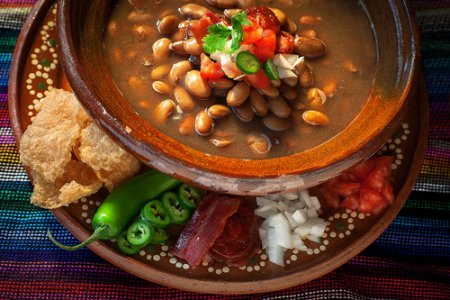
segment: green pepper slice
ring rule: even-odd
[[[182,206],[188,209],[194,210],[198,205],[202,198],[199,191],[195,188],[187,184],[182,184],[179,188],[178,195],[179,201],[181,205]]]
[[[168,241],[170,237],[167,231],[161,228],[155,228],[155,230],[152,238],[150,242],[150,243],[155,245],[158,244],[163,244]]]
[[[161,201],[157,200],[152,200],[145,205],[141,211],[141,216],[144,220],[157,227],[166,227],[170,224],[171,220],[171,219],[167,211],[165,210],[163,205]]]
[[[179,201],[176,194],[172,192],[167,192],[163,194],[161,199],[163,206],[168,213],[173,223],[178,224],[182,224],[186,222],[190,216],[190,210],[182,206]]]
[[[127,237],[127,231],[124,231],[117,239],[117,245],[120,251],[125,254],[132,255],[137,253],[140,251],[141,247],[137,247],[130,244],[126,237]]]
[[[134,246],[138,247],[142,247],[149,243],[152,238],[154,231],[154,229],[152,225],[146,222],[140,218],[139,218],[135,221],[128,227],[127,234],[126,238],[131,245]]]
[[[253,74],[259,71],[259,70],[261,66],[260,62],[256,56],[247,51],[242,51],[237,54],[236,59],[236,63],[238,67],[243,73],[248,74]]]
[[[263,63],[263,67],[262,65],[264,71],[270,80],[275,80],[279,79],[279,75],[277,67],[271,59],[269,59]]]

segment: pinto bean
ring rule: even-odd
[[[185,40],[189,35],[188,30],[185,26],[184,28],[180,28],[173,33],[171,37],[171,40],[176,41]]]
[[[249,122],[253,119],[255,114],[251,106],[246,102],[247,103],[242,104],[241,106],[233,107],[233,111],[238,118],[242,121],[245,122]]]
[[[307,25],[320,23],[322,20],[323,19],[319,16],[311,15],[305,15],[301,17],[300,16],[299,23],[303,25]]]
[[[209,107],[208,107],[207,111],[208,115],[214,119],[221,119],[227,116],[231,113],[231,111],[227,106],[220,104],[215,104]]]
[[[185,112],[192,111],[195,107],[195,103],[191,96],[183,87],[179,86],[176,86],[174,90],[174,97],[177,102],[180,106],[183,111]]]
[[[279,9],[271,7],[269,7],[275,15],[279,21],[281,26],[283,26],[285,24],[286,20],[286,16],[284,12]]]
[[[201,45],[198,43],[196,39],[192,37],[184,41],[183,46],[184,50],[189,54],[191,55],[198,56],[203,53],[203,49]]]
[[[329,118],[323,113],[318,111],[310,110],[309,111],[305,111],[302,115],[303,120],[307,123],[314,126],[325,126],[329,124]]]
[[[271,85],[278,88],[279,87],[281,86],[281,82],[282,83],[280,79],[274,79],[276,80],[271,80]]]
[[[242,12],[242,9],[225,9],[224,11],[224,15],[229,19],[230,19],[235,15],[240,12]]]
[[[277,116],[281,118],[285,118],[289,117],[292,111],[291,107],[289,105],[284,98],[280,97],[275,97],[277,98],[273,98],[268,101],[268,105],[271,112],[276,116]]]
[[[189,135],[193,133],[195,129],[195,118],[191,115],[185,115],[180,121],[178,129],[179,133],[183,135]]]
[[[185,49],[184,46],[184,42],[186,42],[182,40],[178,40],[171,43],[169,47],[170,49],[171,50],[177,54],[182,55],[188,55],[188,53]]]
[[[135,36],[138,41],[146,41],[149,37],[155,30],[151,26],[145,25],[135,25],[137,26],[133,26],[131,31],[133,35],[134,36]]]
[[[134,90],[139,91],[143,91],[148,88],[146,86],[146,85],[140,77],[136,76],[131,76],[128,80],[129,87]]]
[[[176,109],[176,105],[173,100],[167,99],[159,103],[156,107],[155,115],[156,117],[157,122],[162,123],[166,120],[167,120],[170,115],[174,113]]]
[[[170,70],[169,74],[169,78],[172,83],[174,84],[178,84],[180,80],[188,71],[192,70],[192,66],[190,62],[187,60],[182,60],[182,61],[175,63]]]
[[[154,61],[157,63],[162,63],[166,61],[169,58],[170,54],[170,47],[171,41],[167,38],[161,38],[154,42],[152,49],[153,49],[153,53]]]
[[[226,78],[219,78],[217,79],[210,79],[208,80],[208,84],[213,88],[215,89],[228,90],[234,87],[234,81],[230,79]]]
[[[253,7],[257,5],[256,2],[256,0],[239,0],[237,1],[238,3],[238,7],[245,9],[248,8]]]
[[[331,98],[334,97],[338,89],[338,83],[337,79],[333,78],[327,80],[322,87],[323,92],[325,93],[327,97]]]
[[[269,88],[263,89],[258,89],[259,92],[264,95],[268,97],[273,98],[277,97],[279,94],[279,89],[271,85]]]
[[[200,72],[197,70],[192,70],[188,72],[187,73],[185,77],[185,86],[187,90],[192,96],[203,99],[207,98],[211,95],[212,91],[211,87],[208,84],[206,80],[202,78]]]
[[[313,38],[297,37],[295,40],[294,48],[297,53],[298,54],[307,58],[317,58],[322,56],[326,54],[327,48],[326,44],[321,40],[318,38]]]
[[[351,61],[349,60],[345,60],[342,64],[344,68],[348,71],[352,73],[357,73],[359,72],[359,68]]]
[[[213,137],[209,139],[209,140],[213,145],[219,148],[223,148],[233,143],[234,141],[235,140],[231,137]]]
[[[317,38],[317,36],[318,36],[316,31],[312,29],[310,29],[304,28],[299,31],[300,36],[308,38]]]
[[[289,78],[284,78],[280,81],[284,84],[290,87],[294,87],[297,86],[298,82],[298,81],[297,77],[287,77]]]
[[[272,147],[272,143],[270,139],[264,134],[260,133],[251,133],[247,135],[246,139],[247,145],[251,148],[252,152],[259,155],[268,153],[271,149]]]
[[[278,117],[272,114],[270,114],[261,119],[263,120],[263,124],[269,129],[273,131],[284,131],[290,128],[290,123],[287,119]]]
[[[312,88],[308,91],[307,95],[307,99],[311,107],[315,109],[321,109],[326,102],[327,101],[327,97],[326,95],[321,89],[317,88]]]
[[[152,70],[150,76],[153,81],[157,81],[162,79],[169,73],[171,69],[170,65],[166,64],[164,64],[156,67]]]
[[[296,89],[292,87],[286,85],[282,85],[280,89],[280,91],[284,98],[288,100],[294,100],[297,98],[298,94]]]
[[[286,21],[284,25],[283,26],[283,30],[293,35],[297,32],[298,27],[296,23],[291,19],[290,18],[286,18]]]
[[[311,87],[314,83],[314,79],[312,71],[310,67],[303,61],[304,62],[302,62],[296,66],[296,68],[299,74],[298,78],[298,82],[301,87],[303,88],[307,88]]]
[[[197,115],[195,119],[195,130],[199,135],[204,136],[206,136],[211,135],[214,129],[214,120],[204,111],[200,111]]]
[[[209,4],[219,8],[225,9],[229,8],[233,8],[237,6],[237,0],[206,0]]]
[[[159,20],[157,24],[158,31],[162,34],[168,36],[172,34],[177,28],[178,24],[178,17],[174,15],[168,15]]]
[[[160,81],[155,81],[152,83],[152,87],[155,92],[162,94],[166,94],[170,93],[172,89],[170,85],[164,82]]]
[[[203,6],[194,3],[190,3],[184,5],[179,8],[179,11],[185,18],[190,19],[201,19],[203,15],[204,15],[208,12],[210,12],[210,10]]]
[[[257,91],[253,88],[250,93],[249,100],[250,105],[255,113],[255,114],[259,116],[263,116],[267,115],[269,108],[267,102],[263,96]]]
[[[241,105],[246,101],[250,94],[250,86],[245,82],[238,82],[228,93],[226,99],[228,105],[234,107],[240,106]]]

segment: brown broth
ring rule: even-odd
[[[179,16],[178,7],[187,2],[171,0],[146,1],[145,7],[140,7],[144,13],[149,13],[149,18],[139,22],[130,21],[126,18],[135,10],[127,0],[118,0],[111,14],[105,36],[105,53],[114,79],[119,89],[139,114],[167,135],[195,149],[213,155],[251,159],[277,157],[297,153],[317,146],[331,138],[344,129],[354,119],[365,103],[374,78],[377,62],[377,52],[370,22],[358,0],[326,0],[302,1],[276,0],[270,1],[270,6],[280,8],[302,28],[310,28],[315,30],[328,47],[328,52],[324,57],[317,59],[306,59],[307,63],[312,66],[315,80],[314,87],[325,89],[327,83],[334,81],[337,87],[332,98],[328,98],[323,110],[330,120],[329,126],[321,127],[308,125],[301,121],[297,122],[301,113],[296,112],[289,119],[293,125],[290,129],[284,132],[273,132],[261,125],[261,119],[256,117],[249,124],[238,120],[233,114],[215,122],[215,133],[230,132],[234,137],[234,142],[226,147],[218,148],[209,141],[209,137],[201,137],[194,132],[189,135],[181,135],[178,131],[180,119],[187,114],[175,114],[161,125],[156,122],[154,112],[157,104],[166,99],[173,99],[173,94],[163,95],[153,92],[150,74],[153,66],[147,66],[142,63],[144,59],[151,56],[153,42],[163,36],[156,30],[156,24],[161,17],[170,14]],[[249,148],[246,142],[246,134],[261,131],[271,138],[273,146],[270,152],[265,156],[255,155]],[[299,25],[299,18],[304,15],[321,16],[321,22],[309,25]],[[153,31],[149,36],[136,36],[130,32],[139,25],[146,25]],[[196,100],[196,111],[189,114],[195,117],[196,112],[203,110],[214,102],[214,100]],[[357,67],[358,72],[349,72],[343,65],[348,61]],[[170,65],[183,59],[173,53],[166,63]],[[306,90],[298,90],[302,102],[306,103]],[[193,1],[212,9],[204,0]],[[130,77],[136,77],[131,81],[138,82],[136,86],[130,87]]]

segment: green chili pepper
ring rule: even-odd
[[[122,253],[132,255],[138,253],[141,248],[141,247],[136,246],[131,244],[127,239],[127,231],[125,231],[118,237],[117,241],[117,245],[119,249]]]
[[[179,189],[178,193],[180,205],[184,207],[193,210],[196,208],[201,200],[201,196],[199,191],[193,187],[187,184],[182,184],[179,188]]]
[[[123,184],[116,189],[109,195],[98,209],[92,220],[92,224],[94,231],[90,237],[85,241],[75,246],[65,246],[61,244],[54,239],[49,230],[47,234],[50,240],[57,246],[66,250],[76,250],[97,240],[106,240],[117,237],[125,230],[127,225],[139,212],[142,207],[148,200],[156,197],[165,192],[174,188],[180,184],[180,181],[157,171],[151,170],[136,176]]]
[[[248,74],[253,74],[257,72],[260,68],[260,62],[256,56],[247,51],[242,51],[237,54],[236,59],[236,63],[238,67],[243,73]]]
[[[153,236],[150,242],[152,244],[163,244],[168,241],[170,237],[167,231],[161,228],[155,228],[155,231]]]
[[[171,220],[169,213],[166,210],[163,205],[161,201],[157,200],[152,200],[145,205],[141,211],[141,216],[144,220],[157,227],[166,227],[170,224]]]
[[[279,75],[277,67],[271,59],[269,59],[263,63],[263,69],[266,74],[270,80],[275,80],[279,79]]]
[[[178,224],[183,224],[190,216],[190,210],[181,206],[176,194],[172,192],[167,192],[162,195],[162,202],[163,206],[168,213],[173,223]]]
[[[132,223],[131,224],[128,228],[126,237],[129,243],[134,246],[138,247],[142,247],[149,243],[152,238],[154,231],[154,229],[152,225],[146,222],[140,218],[136,218],[138,219]]]

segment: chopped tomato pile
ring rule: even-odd
[[[394,198],[393,187],[390,181],[391,173],[391,166],[394,159],[390,156],[382,156],[378,157],[373,157],[351,168],[339,176],[328,181],[321,186],[320,191],[327,205],[332,208],[337,208],[341,207],[366,213],[380,214],[388,205],[393,204]]]
[[[186,260],[192,268],[195,268],[205,260],[212,259],[220,260],[229,264],[238,265],[245,262],[254,252],[257,246],[257,242],[259,223],[259,219],[254,213],[253,209],[248,200],[235,196],[228,196],[211,193],[205,196],[181,234],[172,252],[176,256]]]

